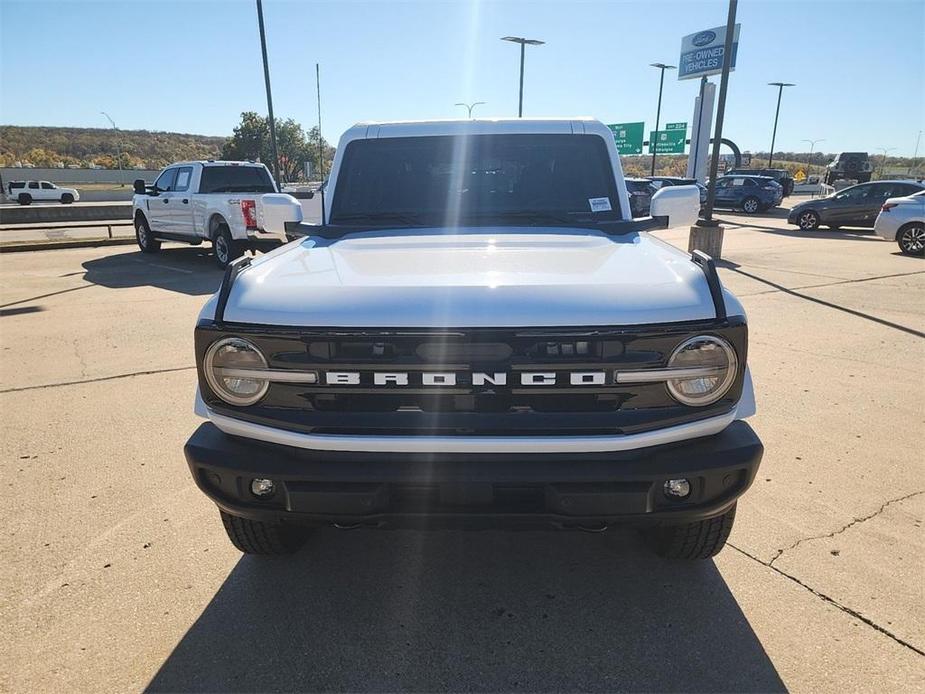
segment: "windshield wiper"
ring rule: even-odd
[[[365,213],[338,215],[335,219],[331,221],[332,226],[345,223],[366,224],[375,224],[392,222],[396,222],[406,226],[425,226],[418,218],[404,213],[392,212],[379,212],[375,213]]]

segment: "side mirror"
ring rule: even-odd
[[[146,192],[146,185],[144,179],[135,179],[133,183],[134,193],[140,195],[144,195]]]
[[[700,207],[700,192],[697,186],[691,185],[683,185],[681,186],[665,186],[657,191],[652,197],[650,207],[650,216],[655,217],[668,217],[668,227],[692,226],[697,220]]]

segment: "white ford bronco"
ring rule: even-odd
[[[322,225],[301,225],[303,237],[256,259],[243,258],[228,267],[220,291],[205,304],[194,333],[198,372],[197,414],[206,418],[184,449],[195,483],[218,505],[229,539],[244,553],[281,554],[296,551],[310,527],[504,527],[537,526],[600,531],[615,523],[638,525],[656,553],[669,558],[707,558],[721,550],[733,524],[737,500],[752,483],[763,453],[762,443],[744,420],[756,411],[747,360],[747,328],[743,307],[721,286],[712,259],[696,251],[690,256],[646,233],[654,228],[692,224],[700,204],[696,186],[665,186],[652,197],[650,217],[632,220],[619,157],[610,130],[591,119],[514,119],[358,124],[342,136],[326,191]]]
[[[151,187],[141,179],[134,181],[133,214],[137,243],[144,253],[154,253],[160,250],[162,239],[199,245],[204,240],[212,241],[216,263],[223,268],[247,250],[277,245],[286,239],[286,225],[301,222],[303,218],[300,203],[292,195],[280,194],[267,168],[261,163],[224,161],[199,161],[174,163],[162,171]]]

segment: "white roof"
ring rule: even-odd
[[[358,123],[345,132],[341,144],[351,140],[384,137],[403,137],[471,134],[500,134],[504,133],[525,134],[597,134],[610,138],[610,132],[599,120],[586,116],[570,117],[526,118],[489,118],[412,121],[393,121],[389,122],[369,121]]]

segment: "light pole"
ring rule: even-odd
[[[780,107],[782,93],[783,87],[797,86],[792,83],[774,82],[772,83],[768,83],[769,86],[779,86],[779,92],[772,136],[771,146],[769,154],[768,168],[772,167],[773,154]]]
[[[811,147],[809,157],[809,161],[807,167],[807,171],[806,180],[808,184],[809,178],[811,172],[812,162],[812,157],[814,149],[816,143],[825,141],[825,139],[819,139],[813,140],[807,139],[803,139],[802,142],[807,142],[811,144]]]
[[[282,186],[279,174],[279,160],[271,93],[270,78],[268,64],[262,4],[262,0],[256,0],[256,5],[264,71],[266,92],[268,106],[269,126],[272,150],[274,175],[277,186]]]
[[[885,164],[886,159],[888,152],[896,150],[895,146],[894,148],[877,148],[882,154],[883,158],[881,162],[880,171],[880,178],[882,178],[884,172]]]
[[[520,69],[519,92],[519,98],[518,117],[522,117],[523,107],[524,60],[525,56],[525,45],[544,45],[544,41],[533,39],[528,39],[520,37],[507,36],[500,39],[502,40],[520,44]]]
[[[468,114],[469,119],[472,119],[472,112],[475,106],[482,105],[486,104],[486,102],[473,102],[472,104],[460,102],[455,104],[457,106],[461,106],[467,108]]]
[[[106,112],[99,112],[106,117],[110,122],[116,135],[117,154],[120,174],[120,187],[124,187],[125,184],[121,156],[121,147],[119,143],[118,130],[114,121]]]
[[[654,63],[649,65],[651,66],[660,69],[660,81],[658,99],[657,112],[655,124],[655,131],[657,134],[659,127],[660,113],[664,76],[665,69],[676,69],[676,66],[667,65],[662,63]],[[652,154],[651,171],[650,175],[655,176],[656,156],[656,143],[650,143]]]

